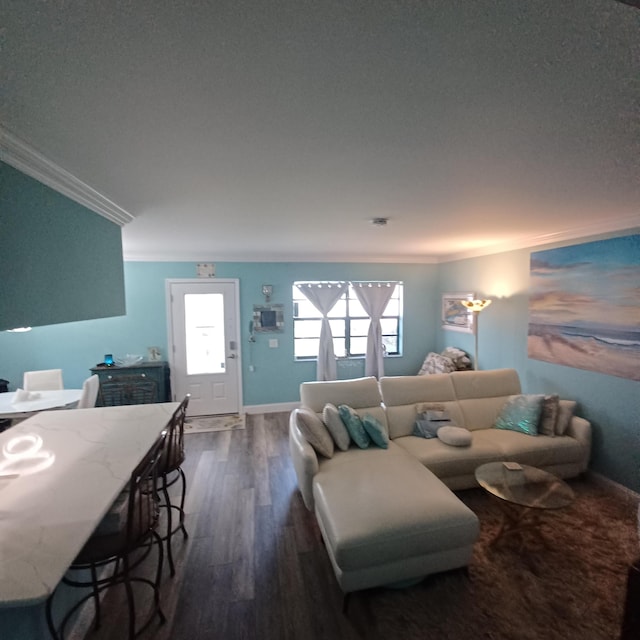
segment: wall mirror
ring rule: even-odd
[[[253,332],[282,332],[284,328],[283,304],[265,304],[263,305],[253,305]]]

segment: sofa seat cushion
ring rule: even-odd
[[[386,450],[378,447],[371,447],[367,449],[361,449],[353,445],[346,451],[335,451],[334,455],[331,459],[323,458],[318,458],[318,470],[327,472],[339,466],[354,464],[365,459],[367,460],[367,464],[375,465],[383,462],[390,456],[400,456],[405,459],[409,456],[406,451],[392,441],[390,441]]]
[[[325,461],[333,464],[323,466],[314,479],[313,486],[317,517],[328,547],[337,565],[344,571],[351,571],[470,546],[476,541],[479,531],[478,518],[439,479],[416,460],[391,448],[390,450],[374,449],[354,452],[348,464],[335,464],[336,458]],[[366,454],[379,453],[376,457]]]
[[[425,439],[413,436],[407,436],[395,439],[393,442],[413,456],[439,478],[445,478],[466,475],[473,475],[477,467],[487,462],[499,461],[504,459],[504,455],[496,443],[477,438],[478,431],[474,431],[470,446],[462,447],[454,447],[443,442],[438,439]]]
[[[581,462],[584,458],[585,453],[583,445],[575,439],[567,436],[557,436],[553,437],[541,435],[532,436],[518,432],[496,429],[487,429],[474,432],[474,444],[481,443],[488,448],[492,447],[500,450],[502,460],[508,460],[543,468],[556,465]]]

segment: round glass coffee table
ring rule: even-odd
[[[478,483],[483,489],[500,500],[503,518],[500,528],[491,542],[492,545],[509,538],[517,540],[522,547],[528,537],[548,547],[541,529],[542,522],[539,516],[544,512],[568,507],[574,500],[575,495],[572,489],[562,480],[550,473],[535,467],[509,462],[494,462],[481,465],[476,469],[475,476]]]

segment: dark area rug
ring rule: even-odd
[[[522,549],[516,544],[489,545],[500,524],[501,513],[497,501],[478,489],[456,493],[480,518],[481,532],[468,573],[456,571],[429,577],[414,587],[399,590],[375,589],[353,595],[349,610],[349,618],[362,637],[386,639],[475,640],[612,640],[618,639],[623,615],[628,566],[639,556],[636,514],[637,506],[587,479],[569,482],[576,494],[576,502],[567,509],[546,513],[543,530],[550,547],[545,548],[533,540]]]

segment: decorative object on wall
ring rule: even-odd
[[[196,273],[198,277],[206,278],[215,276],[215,265],[212,263],[197,263],[196,268]]]
[[[470,300],[461,300],[461,304],[472,314],[473,320],[474,344],[474,369],[479,371],[478,348],[478,337],[479,315],[481,311],[491,304],[491,299],[472,299]]]
[[[462,304],[462,300],[471,301],[475,298],[475,293],[444,293],[442,296],[442,328],[467,333],[473,333],[473,313]]]
[[[273,292],[273,286],[269,284],[263,284],[262,287],[262,293],[265,297],[265,304],[269,304],[271,300],[271,296]]]
[[[267,332],[282,332],[284,328],[283,304],[270,304],[266,305],[253,305],[253,331],[262,333]]]
[[[531,253],[528,352],[530,358],[640,381],[640,288],[640,234]]]

